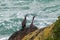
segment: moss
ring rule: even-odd
[[[59,16],[57,21],[55,23],[55,27],[54,25],[55,29],[54,27],[53,31],[55,35],[54,36],[54,40],[60,40],[60,16]]]
[[[54,27],[53,31],[54,35],[53,38],[49,37],[45,40],[54,40],[52,39],[56,40],[60,40],[60,17],[59,15],[58,20],[56,20],[55,24],[54,22]]]

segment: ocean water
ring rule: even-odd
[[[47,26],[55,22],[58,18],[56,17],[60,16],[60,0],[0,0],[0,40],[8,40],[8,39],[14,32],[19,30],[20,28],[21,30],[21,23],[24,18],[25,15],[29,15],[27,17],[27,26],[30,25],[31,21],[33,16],[37,16],[36,17],[34,21],[34,26],[35,24],[38,28],[42,28]]]

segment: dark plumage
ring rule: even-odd
[[[30,27],[34,27],[33,23],[35,16],[33,16],[32,23],[31,21]]]
[[[39,29],[33,24],[35,16],[34,15],[31,23],[29,27],[29,32],[36,31],[34,30]]]
[[[22,22],[22,29],[23,31],[26,27],[26,19],[27,15],[25,15],[25,17],[23,21]]]

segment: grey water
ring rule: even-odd
[[[55,22],[56,21],[58,16],[60,16],[60,0],[0,0],[0,40],[6,40],[16,31],[20,30],[21,28],[21,23],[24,18],[25,15],[28,15],[27,20],[27,26],[30,24],[33,16],[37,16],[36,17],[34,21],[34,26],[35,24],[38,28],[42,28],[47,26]]]

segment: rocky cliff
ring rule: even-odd
[[[60,17],[58,17],[58,20],[54,23],[44,28],[41,29],[39,29],[37,27],[34,27],[30,29],[30,27],[27,28],[25,28],[25,30],[22,31],[22,30],[20,30],[16,32],[14,34],[12,34],[12,36],[8,40],[60,40]],[[30,30],[29,30],[30,29]]]

